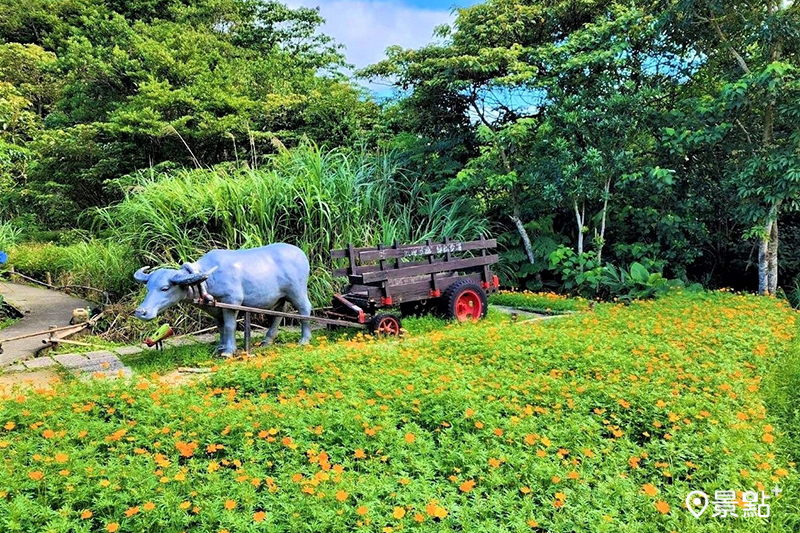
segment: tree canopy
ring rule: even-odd
[[[291,9],[279,3],[250,0],[208,0],[188,2],[179,0],[119,2],[96,0],[14,2],[0,1],[0,70],[14,96],[9,105],[31,117],[16,117],[8,141],[17,142],[26,123],[38,121],[39,128],[28,127],[29,146],[38,155],[25,170],[39,200],[62,194],[77,210],[106,203],[119,196],[109,184],[133,172],[166,165],[202,166],[239,159],[257,164],[259,155],[273,151],[273,138],[289,145],[306,136],[320,143],[352,144],[372,122],[377,109],[339,71],[345,63],[339,46],[317,31],[322,21],[317,9]]]

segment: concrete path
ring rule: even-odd
[[[496,305],[491,305],[489,309],[494,309],[503,313],[511,315],[513,314],[517,314],[518,318],[523,320],[530,319],[539,319],[547,317],[548,315],[517,309],[512,307]]]
[[[3,375],[15,375],[19,373],[24,373],[18,379],[23,380],[28,373],[40,371],[54,371],[58,369],[63,369],[79,376],[102,377],[107,378],[128,377],[132,376],[132,370],[122,361],[121,357],[132,356],[156,348],[145,348],[137,346],[125,346],[121,347],[113,347],[103,350],[80,353],[72,353],[48,354],[26,360],[22,360],[0,368]],[[163,344],[167,347],[173,347],[198,344],[207,344],[213,342],[216,337],[213,333],[191,337],[185,336],[166,339]]]
[[[27,285],[5,282],[0,282],[0,293],[8,303],[24,313],[24,317],[9,327],[0,330],[0,340],[14,337],[48,329],[51,325],[62,326],[67,326],[72,316],[73,309],[81,307],[90,307],[89,302],[59,292]],[[3,352],[0,356],[0,367],[32,357],[45,346],[42,341],[50,336],[46,333],[34,337],[1,343]]]

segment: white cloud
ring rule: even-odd
[[[291,7],[320,7],[321,14],[326,21],[321,31],[334,38],[336,42],[344,45],[347,60],[357,68],[361,68],[379,61],[384,58],[386,48],[393,45],[399,45],[404,48],[417,48],[434,40],[433,31],[436,26],[451,22],[454,18],[450,11],[413,7],[389,1],[351,0],[289,0],[285,2]],[[371,88],[380,90],[380,86]]]

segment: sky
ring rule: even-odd
[[[398,44],[404,48],[417,48],[433,41],[433,31],[436,26],[453,21],[454,17],[452,11],[454,7],[464,7],[480,2],[478,0],[285,0],[289,6],[320,7],[321,15],[327,20],[321,31],[333,37],[335,41],[345,46],[345,52],[348,62],[360,68],[381,60],[387,47]],[[370,88],[377,92],[383,92],[386,88],[370,83]]]

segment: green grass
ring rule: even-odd
[[[521,310],[546,314],[558,314],[562,313],[586,310],[589,306],[588,301],[582,298],[563,296],[555,293],[523,291],[518,292],[514,291],[501,291],[492,295],[489,300],[491,304],[506,306]]]
[[[426,319],[408,323],[409,333],[401,339],[337,338],[319,335],[311,348],[282,343],[245,360],[218,363],[213,375],[176,389],[143,372],[131,382],[69,381],[52,392],[18,392],[0,403],[0,480],[0,530],[9,531],[220,532],[479,531],[680,533],[786,532],[800,529],[795,493],[799,488],[792,449],[796,411],[785,410],[797,400],[795,375],[776,371],[797,362],[797,313],[776,299],[720,293],[676,294],[630,306],[599,304],[595,311],[549,321],[512,323],[502,315],[478,324],[443,324]],[[768,490],[777,483],[785,490],[784,497],[773,501],[770,520],[693,518],[681,505],[690,490]],[[203,348],[183,348],[162,355],[179,365],[197,353],[199,362],[208,357]]]

